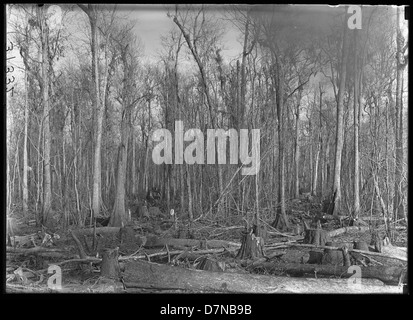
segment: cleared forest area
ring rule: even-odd
[[[6,292],[261,293],[402,293],[407,285],[408,95],[408,33],[404,6],[183,5],[155,6],[94,4],[36,5],[6,5],[7,36],[6,49],[6,148]]]

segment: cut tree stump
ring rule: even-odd
[[[323,246],[327,243],[326,242],[330,241],[329,233],[321,228],[320,222],[318,220],[317,224],[317,228],[313,229],[314,228],[309,228],[305,222],[304,225],[304,243],[309,244],[311,244],[319,246]]]
[[[366,252],[370,251],[369,247],[365,241],[354,241],[353,248],[359,250],[368,251]],[[351,255],[354,256],[352,257],[363,264],[368,264],[370,263],[370,259],[367,257],[363,257],[360,253],[354,252],[353,251]]]
[[[324,265],[345,266],[350,266],[350,258],[348,252],[348,248],[344,247],[339,250],[329,249],[325,249],[324,252],[322,259],[322,264]],[[326,246],[332,246],[332,242],[326,242]]]
[[[263,253],[264,241],[261,237],[257,236],[254,232],[254,228],[251,228],[250,231],[242,231],[242,240],[241,247],[237,254],[236,258],[244,260],[245,259],[255,259],[263,257]]]
[[[373,231],[371,238],[371,242],[370,245],[372,245],[374,247],[375,251],[381,253],[382,249],[382,240],[380,238],[378,231]]]
[[[348,286],[348,279],[310,279],[272,276],[218,272],[210,272],[198,270],[193,270],[184,268],[141,261],[129,261],[125,263],[125,270],[122,274],[126,292],[136,292],[144,288],[151,289],[154,293],[157,289],[168,290],[183,290],[189,292],[215,292],[238,293],[401,293],[404,291],[398,286],[374,285],[367,279],[363,281],[362,286]]]
[[[103,249],[101,255],[102,255],[101,270],[100,274],[103,277],[115,279],[119,279],[120,273],[120,268],[118,258],[118,248],[114,248],[116,249]]]
[[[196,269],[201,270],[208,271],[223,272],[225,269],[225,263],[223,262],[218,261],[209,257],[203,257],[197,266]]]

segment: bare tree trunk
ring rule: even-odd
[[[318,143],[315,157],[314,172],[313,176],[312,185],[311,191],[313,196],[315,196],[317,192],[317,187],[318,171],[320,152],[320,143]],[[320,132],[319,134],[318,141],[320,141]]]
[[[28,129],[29,115],[28,117],[29,109],[29,101],[28,97],[29,85],[28,72],[29,71],[25,70],[25,102],[24,131],[24,135],[23,158],[23,212],[24,216],[27,216],[28,210],[28,153],[27,151]]]
[[[115,202],[113,212],[111,216],[110,222],[110,226],[115,227],[121,227],[125,225],[127,221],[127,217],[125,209],[125,185],[126,175],[127,155],[128,143],[130,132],[130,107],[126,106],[124,110],[124,116],[122,120],[121,129],[121,142],[118,149],[118,168],[117,172],[116,193]]]
[[[316,196],[317,192],[318,172],[319,169],[320,155],[322,151],[322,125],[321,118],[322,98],[323,92],[321,87],[321,85],[319,89],[320,97],[319,103],[320,115],[320,123],[318,135],[318,142],[315,161],[314,172],[312,184],[312,196]],[[322,171],[322,166],[320,166],[320,171]]]
[[[190,169],[188,166],[188,164],[184,164],[184,165],[186,169],[186,178],[188,194],[188,211],[190,224],[192,223],[193,219],[193,202],[192,195],[191,182]]]
[[[331,138],[330,134],[327,139],[325,154],[325,189],[326,189],[330,188],[331,182],[330,183],[331,178],[330,154],[330,136]]]
[[[44,181],[42,215],[42,223],[47,225],[47,222],[51,208],[51,182],[50,151],[51,138],[50,125],[49,89],[49,77],[48,73],[49,59],[48,53],[49,49],[48,40],[48,28],[46,24],[45,10],[44,6],[41,10],[43,11],[42,18],[42,29],[41,33],[42,39],[41,38],[42,46],[42,82],[43,80],[42,88],[43,90],[42,94],[43,112],[44,148],[43,152],[44,154],[43,160],[44,174]]]
[[[285,157],[284,150],[284,145],[285,141],[284,136],[284,98],[283,77],[281,63],[280,59],[276,56],[276,73],[277,80],[276,95],[277,105],[278,125],[279,159],[279,198],[281,213],[283,219],[286,227],[289,228],[289,223],[288,218],[286,213],[285,198],[285,176],[284,161]]]
[[[299,135],[299,123],[300,107],[300,103],[302,90],[299,91],[299,96],[295,114],[295,142],[294,163],[294,196],[295,198],[299,198],[299,166],[300,156]]]
[[[135,196],[137,192],[136,170],[136,146],[135,135],[132,131],[131,137],[132,153],[132,162],[131,167],[132,165],[131,171],[132,179],[131,177],[132,189],[131,187],[132,195]]]
[[[402,202],[402,182],[403,160],[403,121],[402,98],[402,88],[403,72],[406,65],[406,62],[403,55],[405,50],[404,45],[404,38],[401,32],[400,26],[401,12],[401,8],[397,6],[397,23],[396,27],[397,33],[397,38],[396,42],[397,48],[396,58],[397,60],[396,83],[396,102],[395,141],[396,150],[395,177],[395,192],[393,208],[395,219],[406,218],[406,216]]]
[[[360,177],[359,168],[359,134],[360,112],[360,108],[359,104],[361,100],[361,92],[356,92],[360,89],[359,84],[359,72],[357,71],[360,66],[358,66],[358,62],[357,41],[357,28],[354,31],[354,46],[355,50],[354,55],[355,59],[354,64],[354,182],[354,192],[353,215],[356,220],[360,213],[360,200],[359,193],[360,193],[359,186],[359,175]]]
[[[322,115],[322,95],[323,93],[321,83],[319,86],[320,95],[319,110],[319,132],[320,156],[320,171],[321,177],[320,175],[321,181],[321,191],[320,193],[322,198],[324,197],[325,183],[325,172],[324,167],[325,157],[323,151],[324,151],[323,142],[323,136]]]
[[[335,151],[335,155],[334,178],[332,194],[336,193],[335,194],[335,203],[333,213],[333,215],[337,215],[341,210],[341,163],[344,140],[343,122],[344,110],[343,102],[345,90],[347,67],[348,46],[347,43],[347,21],[345,17],[344,21],[344,25],[343,42],[341,63],[339,87],[338,91],[337,112],[336,142]],[[347,7],[345,10],[347,11]]]
[[[98,51],[99,45],[98,45],[97,22],[97,9],[96,5],[89,4],[87,7],[79,4],[79,6],[88,16],[91,28],[91,43],[92,65],[92,79],[94,86],[94,91],[92,97],[93,108],[97,113],[97,122],[95,146],[93,177],[93,191],[92,208],[94,216],[99,215],[100,211],[101,189],[100,191],[101,183],[101,152],[102,130],[102,126],[104,113],[104,109],[100,103],[99,75],[98,66]]]

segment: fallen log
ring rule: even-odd
[[[360,286],[356,286],[348,285],[348,280],[342,279],[309,279],[233,273],[219,272],[210,272],[158,264],[144,261],[131,261],[125,264],[125,270],[122,274],[126,292],[132,292],[137,289],[149,288],[155,291],[156,289],[175,290],[183,290],[193,292],[214,292],[237,293],[402,293],[403,289],[399,286],[376,285],[370,284],[368,279]]]
[[[394,259],[407,262],[407,252],[403,250],[398,250],[396,255],[387,254],[375,252],[352,249],[349,248],[348,251],[351,252],[355,252],[367,255],[370,255],[382,257]],[[285,242],[283,243],[279,243],[278,245],[274,244],[270,246],[269,246],[265,249],[279,249],[293,246],[300,247],[312,248],[325,249],[338,250],[342,250],[341,248],[332,246],[319,246],[308,244],[301,244]]]
[[[349,227],[345,227],[333,230],[328,232],[328,234],[330,237],[334,237],[351,231],[365,232],[369,230],[369,227],[361,227],[355,226],[351,226]]]
[[[221,240],[206,240],[186,239],[162,238],[155,236],[148,236],[146,237],[141,237],[144,247],[148,248],[157,247],[162,247],[166,245],[174,247],[188,247],[211,248],[223,248],[221,247],[228,248],[238,248],[242,245],[239,243]]]
[[[310,264],[288,263],[260,262],[253,265],[252,269],[256,270],[259,269],[264,269],[269,272],[279,274],[287,274],[293,276],[301,276],[305,274],[309,274],[331,276],[342,278],[348,278],[352,276],[354,271],[348,272],[349,268],[345,266],[319,265]],[[406,270],[402,268],[377,266],[378,267],[361,267],[360,278],[365,279],[377,279],[388,285],[398,285],[401,278],[405,283]]]
[[[383,242],[383,244],[381,248],[381,253],[386,255],[387,256],[391,256],[395,258],[397,258],[397,257],[404,261],[405,258],[407,262],[407,248],[394,246],[390,243],[389,239],[386,237]]]
[[[6,252],[11,253],[23,254],[44,253],[52,253],[50,252],[59,253],[64,253],[65,250],[60,249],[56,248],[49,248],[38,246],[30,248],[16,248],[8,246],[6,248]]]

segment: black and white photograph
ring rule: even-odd
[[[4,294],[162,294],[180,295],[184,298],[151,311],[159,315],[193,316],[254,315],[258,310],[248,303],[203,303],[202,308],[190,304],[183,295],[230,294],[380,294],[405,295],[408,291],[408,69],[409,7],[404,5],[250,4],[139,4],[20,3],[4,5],[4,151]]]

